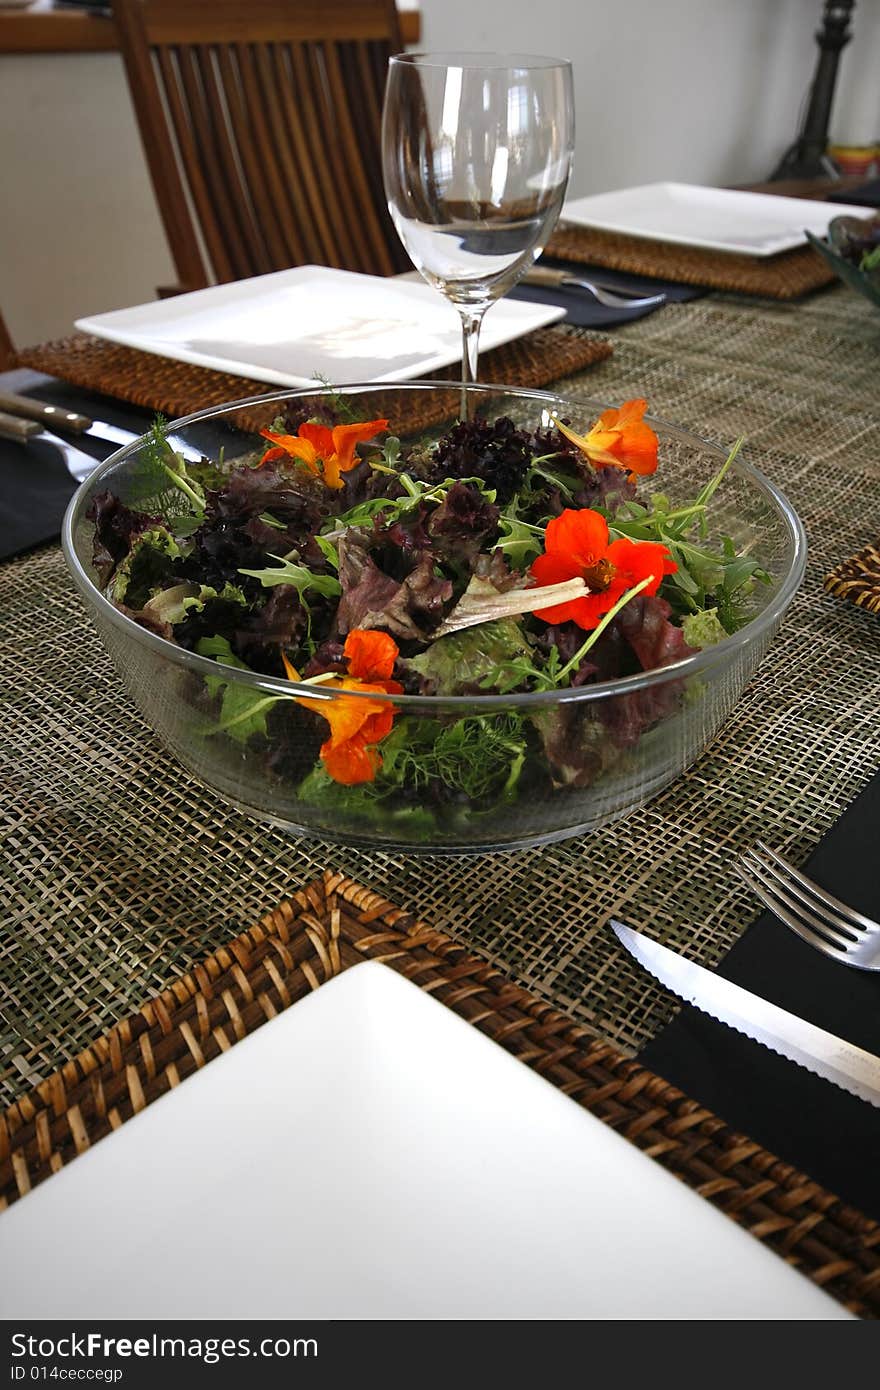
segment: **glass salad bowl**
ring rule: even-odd
[[[731,713],[776,632],[804,574],[803,527],[782,492],[747,461],[644,413],[644,401],[612,407],[535,390],[471,387],[471,421],[458,425],[458,384],[415,383],[285,391],[211,408],[155,429],[98,467],[71,500],[62,545],[72,578],[131,698],[170,754],[225,802],[295,834],[386,850],[443,853],[514,849],[591,832],[641,805],[693,763]]]

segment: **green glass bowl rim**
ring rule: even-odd
[[[793,551],[791,564],[772,603],[745,626],[713,646],[669,665],[591,685],[553,691],[498,695],[420,695],[364,693],[299,683],[223,666],[224,680],[269,694],[294,698],[305,696],[316,702],[338,699],[366,699],[426,713],[452,710],[476,712],[554,707],[559,704],[597,702],[699,674],[730,659],[739,648],[749,646],[780,620],[804,579],[807,545],[803,524],[784,493],[773,482],[739,454],[730,469],[742,475],[772,502],[787,530]],[[105,598],[81,564],[74,545],[74,532],[95,482],[141,448],[146,434],[113,453],[87,477],[70,500],[62,525],[61,543],[65,561],[84,600],[136,643],[188,670],[217,677],[218,662],[174,644],[142,627]],[[167,423],[169,436],[197,422],[208,421],[235,411],[278,402],[325,395],[374,394],[386,391],[461,391],[461,381],[413,381],[399,382],[360,382],[332,388],[310,387],[284,389],[214,405]],[[477,394],[504,396],[598,412],[610,407],[592,398],[576,398],[533,388],[477,383],[467,389]],[[649,413],[645,416],[652,426],[725,461],[727,451],[692,432]]]

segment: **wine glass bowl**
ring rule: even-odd
[[[383,115],[383,173],[390,216],[409,256],[424,278],[459,310],[463,326],[462,379],[465,384],[476,379],[480,322],[487,308],[510,289],[539,256],[559,216],[569,178],[574,142],[574,113],[571,66],[566,60],[520,55],[439,53],[398,55],[390,60]]]

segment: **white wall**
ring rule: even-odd
[[[148,176],[128,94],[122,62],[117,54],[0,56],[0,175],[4,194],[0,219],[0,305],[15,345],[23,346],[66,334],[80,315],[153,299],[157,285],[173,283],[175,277]]]
[[[422,0],[423,47],[495,49],[543,53],[569,58],[575,66],[577,149],[571,188],[576,196],[663,178],[716,185],[767,180],[794,137],[818,52],[814,37],[822,12],[822,0]],[[854,39],[843,52],[837,82],[832,137],[860,142],[880,137],[880,5],[874,0],[857,0],[853,26]],[[871,134],[851,137],[843,132],[868,125]]]
[[[424,48],[516,49],[572,57],[576,74],[578,139],[572,191],[579,194],[663,178],[718,184],[766,179],[794,134],[817,52],[814,40],[823,0],[421,0]],[[173,270],[149,185],[120,60],[116,54],[0,56],[0,174],[4,196],[0,218],[0,307],[19,346],[64,334],[77,316],[152,299],[157,284],[173,282]],[[856,39],[843,53],[832,132],[838,139],[862,142],[880,134],[880,2],[858,0],[854,22]]]

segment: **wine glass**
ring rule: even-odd
[[[455,305],[462,319],[462,416],[467,416],[467,385],[477,379],[480,326],[487,307],[507,292],[540,255],[560,212],[570,172],[574,140],[574,109],[571,64],[566,60],[520,55],[464,53],[394,55],[390,61],[383,112],[382,141],[384,183],[390,215],[408,254],[426,281]]]

